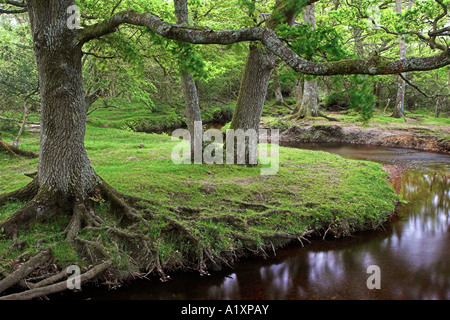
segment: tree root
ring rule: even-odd
[[[62,281],[57,283],[32,289],[27,291],[22,292],[0,297],[0,300],[28,300],[67,290],[68,288],[67,281]],[[83,283],[89,280],[93,279],[102,273],[109,268],[112,264],[112,260],[108,260],[94,267],[88,271],[80,275],[80,283]],[[56,281],[59,280],[58,277],[54,277],[52,280]]]
[[[120,210],[124,216],[133,222],[139,222],[141,221],[147,224],[145,220],[143,219],[142,215],[137,212],[134,208],[126,203],[122,194],[115,189],[111,186],[105,181],[99,177],[100,181],[101,181],[99,187],[98,187],[102,194],[104,199],[108,199],[115,210]],[[142,201],[140,198],[129,196],[125,197],[130,201]]]
[[[267,206],[262,204],[257,204],[239,201],[232,200],[228,199],[223,199],[223,201],[227,202],[231,202],[237,204],[241,207],[247,209],[251,209],[259,211],[270,209],[271,208]]]
[[[307,115],[303,113],[299,113],[299,112],[293,115],[288,119],[293,120],[300,120],[305,119],[311,117],[313,118],[322,117],[328,120],[329,121],[339,122],[339,120],[335,118],[328,116],[325,114],[319,111],[317,114],[311,115]]]
[[[40,253],[33,257],[17,270],[13,272],[3,279],[0,283],[0,293],[4,293],[3,292],[16,284],[33,271],[34,271],[36,267],[44,262],[50,258],[51,253],[49,249],[47,249],[40,252]]]
[[[170,267],[170,262],[162,261],[161,242],[171,238],[181,245],[189,241],[189,247],[182,258],[188,268],[196,269],[202,275],[209,275],[208,268],[219,269],[223,266],[231,267],[231,263],[236,260],[237,256],[246,250],[267,254],[263,248],[275,248],[274,244],[295,240],[302,242],[309,231],[300,235],[281,232],[256,234],[252,236],[247,234],[250,226],[258,223],[259,218],[277,214],[290,214],[290,210],[277,210],[266,205],[224,199],[242,208],[247,208],[260,212],[250,216],[238,216],[231,214],[221,214],[200,216],[200,212],[208,209],[196,209],[188,207],[166,207],[149,200],[122,194],[99,177],[99,183],[90,197],[74,197],[67,199],[46,191],[43,187],[39,188],[37,178],[25,187],[9,194],[0,196],[0,204],[12,199],[30,201],[8,219],[0,223],[5,235],[10,238],[15,237],[21,228],[34,222],[44,222],[48,216],[68,214],[70,218],[65,228],[61,233],[81,258],[96,266],[81,276],[84,281],[92,279],[113,265],[111,261],[125,261],[130,275],[142,275],[143,270],[157,273],[162,281],[167,281],[171,278],[165,273]],[[38,265],[44,263],[48,265],[51,251],[47,250],[30,259],[22,267],[10,274],[0,270],[0,277],[5,277],[0,282],[0,294],[13,286],[18,286],[27,291],[2,297],[0,299],[31,299],[67,289],[67,284],[62,279],[67,275],[62,271],[44,278],[37,282],[29,282],[24,280]],[[230,237],[239,244],[237,249],[217,253],[212,241],[204,236],[203,230],[217,238]],[[109,201],[111,218],[98,215],[94,210],[94,201]],[[225,234],[215,229],[209,229],[208,220],[233,226],[232,231],[228,229]],[[155,224],[161,226],[160,234],[150,235]],[[138,203],[141,210],[134,208]]]
[[[0,230],[3,230],[4,235],[8,238],[13,238],[17,237],[18,231],[23,228],[35,222],[42,222],[49,218],[63,212],[63,210],[58,205],[58,200],[54,196],[50,196],[47,192],[39,190],[35,197],[6,220],[0,223]]]

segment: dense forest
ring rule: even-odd
[[[66,290],[66,268],[70,265],[82,266],[81,282],[101,279],[111,283],[152,274],[167,282],[169,272],[180,269],[197,271],[202,275],[234,264],[242,255],[262,255],[294,241],[304,243],[312,235],[343,237],[362,230],[379,229],[402,201],[382,165],[368,162],[363,164],[331,155],[280,147],[278,174],[264,178],[258,169],[268,164],[250,162],[259,156],[247,138],[244,166],[174,164],[171,160],[175,140],[169,136],[177,129],[187,128],[192,163],[195,150],[210,150],[202,135],[209,128],[219,129],[225,138],[233,130],[279,129],[282,141],[374,144],[450,153],[450,98],[449,0],[141,0],[0,0],[0,294],[12,299],[31,299]],[[235,141],[216,150],[240,153]],[[34,272],[39,281],[25,281]]]

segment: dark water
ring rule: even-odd
[[[96,299],[284,299],[450,299],[450,156],[441,154],[402,149],[346,145],[310,145],[303,144],[290,146],[338,153],[346,157],[380,162],[384,164],[400,164],[411,168],[401,179],[401,191],[408,204],[400,206],[397,218],[385,226],[384,230],[359,233],[351,237],[340,239],[317,239],[303,248],[299,245],[283,249],[269,259],[256,258],[243,260],[233,269],[217,272],[208,277],[201,277],[197,274],[184,273],[172,274],[173,281],[162,283],[156,279],[137,281],[116,290],[109,291],[105,288],[84,290],[78,297]],[[366,282],[371,273],[367,273],[367,267],[377,265],[380,269],[381,289],[368,289]]]

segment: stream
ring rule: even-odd
[[[283,143],[284,146],[331,152],[349,158],[375,161],[380,163],[406,166],[410,169],[401,177],[401,194],[408,203],[399,206],[396,217],[384,226],[382,230],[363,232],[341,239],[317,239],[304,247],[293,245],[280,250],[269,259],[257,258],[243,259],[232,269],[214,272],[208,277],[201,277],[196,273],[171,273],[172,281],[161,283],[158,279],[138,280],[115,290],[108,290],[104,287],[96,288],[87,288],[73,297],[85,299],[177,300],[188,299],[229,300],[268,300],[365,299],[369,300],[386,299],[430,300],[435,299],[446,300],[450,298],[450,155],[405,149],[351,145]],[[371,275],[366,269],[372,265],[379,266],[381,289],[368,289],[366,282]]]

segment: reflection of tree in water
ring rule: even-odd
[[[265,260],[259,259],[242,260],[233,269],[215,273],[210,277],[200,277],[196,274],[187,275],[183,274],[173,275],[174,280],[167,283],[159,283],[157,279],[151,282],[145,281],[140,285],[133,285],[127,292],[123,292],[120,298],[144,299],[215,299],[219,300],[232,299],[327,299],[450,299],[450,251],[450,187],[449,178],[441,174],[425,174],[415,170],[404,174],[402,181],[402,195],[409,203],[400,207],[398,211],[399,218],[386,226],[384,231],[372,231],[360,233],[352,237],[322,241],[319,237],[304,248],[293,246],[280,251],[275,256]],[[366,286],[366,280],[370,275],[366,271],[369,265],[378,265],[381,269],[381,290],[369,290]]]
[[[258,291],[259,295],[254,298],[281,299],[450,299],[450,260],[445,257],[450,256],[449,212],[450,202],[450,191],[448,179],[442,175],[429,175],[416,171],[411,171],[403,176],[403,198],[410,202],[399,209],[400,219],[392,224],[386,231],[364,233],[353,238],[321,242],[316,241],[306,249],[298,250],[295,255],[279,263],[263,266],[250,277],[247,272],[236,272],[236,280],[240,283],[238,287],[242,298],[249,298]],[[369,290],[366,286],[366,280],[371,275],[366,273],[367,267],[372,264],[380,266],[382,290]],[[259,293],[264,288],[264,294]]]

